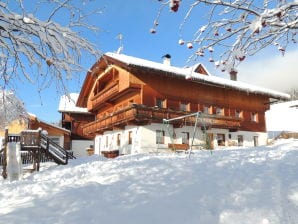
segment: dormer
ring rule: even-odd
[[[193,66],[194,68],[194,72],[204,75],[210,76],[209,72],[207,70],[203,65],[199,63],[200,64],[197,64]]]
[[[193,72],[203,75],[210,76],[210,74],[206,68],[200,63],[194,65],[193,66],[184,68],[184,69],[188,70],[192,70],[190,71]]]

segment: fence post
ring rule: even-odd
[[[2,175],[5,180],[7,177],[7,150],[8,134],[8,128],[6,127],[5,129],[4,144],[3,160],[3,168]]]
[[[14,142],[9,142],[7,145],[7,171],[8,179],[11,181],[18,180],[21,178],[22,170],[21,156],[20,147],[20,143]]]

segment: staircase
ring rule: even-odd
[[[54,162],[61,165],[65,165],[68,163],[68,159],[75,159],[75,157],[70,153],[62,147],[53,141],[45,135],[41,134],[41,144],[40,142],[41,150],[42,150],[51,158],[52,158]]]

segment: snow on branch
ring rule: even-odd
[[[84,13],[83,8],[89,1],[56,0],[40,1],[35,1],[36,7],[36,13],[42,7],[48,6],[48,15],[42,14],[43,18],[42,20],[27,11],[22,0],[15,1],[0,2],[0,82],[3,87],[9,85],[12,80],[26,80],[35,83],[35,82],[46,83],[56,80],[59,85],[64,88],[64,80],[70,79],[74,73],[83,69],[80,62],[83,53],[98,57],[100,53],[93,44],[83,37],[80,32],[84,29],[95,31],[97,28],[84,21],[92,12]],[[61,25],[55,21],[57,14],[62,12],[64,16],[62,22],[67,25]],[[100,13],[100,10],[92,11],[93,14]],[[18,8],[18,11],[13,11],[9,8]],[[34,71],[31,67],[36,68]]]
[[[182,38],[177,42],[181,45],[185,45],[189,48],[194,48],[196,51],[191,58],[204,57],[207,52],[210,56],[210,61],[223,71],[233,72],[236,66],[248,56],[254,55],[261,50],[271,45],[276,47],[277,50],[284,54],[288,46],[297,43],[298,19],[298,1],[277,0],[266,0],[262,1],[254,0],[197,0],[187,7],[188,9],[182,22],[179,28]],[[197,30],[191,38],[192,39],[183,38],[183,28],[186,23],[192,23],[190,16],[194,17],[199,12],[203,12],[201,20],[196,20],[199,26]],[[175,12],[179,10],[179,6],[185,2],[179,1],[172,0],[164,2],[161,0],[163,8],[167,3],[171,11]],[[175,9],[173,11],[173,5],[176,1]],[[204,20],[204,25],[199,23]],[[207,7],[208,12],[204,11]]]
[[[1,90],[0,93],[0,128],[2,129],[9,125],[11,121],[20,120],[28,117],[28,115],[25,109],[24,104],[23,102],[18,99],[12,91]]]

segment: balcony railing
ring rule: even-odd
[[[129,122],[131,122],[138,125],[142,124],[157,123],[162,123],[164,119],[169,119],[178,117],[190,114],[190,112],[181,111],[177,111],[166,109],[133,104],[126,108],[118,111],[95,121],[87,124],[83,126],[83,131],[84,135],[94,135],[97,133],[102,133],[107,130],[112,130],[116,128],[122,128]],[[241,119],[235,117],[216,115],[203,114],[199,117],[199,121],[197,123],[198,126],[203,126],[207,128],[216,128],[233,129],[237,130],[240,126]],[[172,124],[177,127],[177,126],[190,125],[190,126],[195,125],[196,119],[195,117],[187,117],[187,118],[174,121]]]
[[[119,85],[120,84],[116,83],[115,84],[109,87],[109,88],[102,91],[96,94],[92,100],[92,108],[95,108],[102,104],[110,98],[116,95],[119,91]]]

